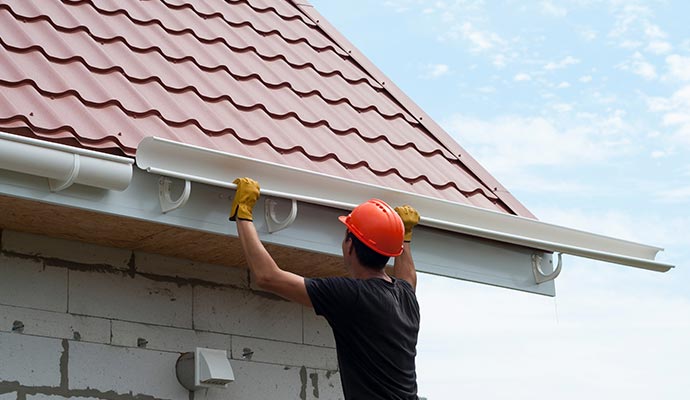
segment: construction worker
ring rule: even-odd
[[[419,213],[409,206],[398,207],[394,210],[381,200],[372,199],[358,206],[347,216],[338,217],[347,229],[342,244],[344,263],[349,276],[311,279],[280,269],[260,241],[252,220],[252,209],[259,197],[259,184],[250,178],[238,178],[234,182],[238,187],[231,207],[230,220],[236,221],[239,238],[249,267],[259,288],[269,291],[289,300],[314,308],[317,315],[324,316],[333,330],[345,400],[408,399],[417,400],[415,360],[420,317],[418,304],[415,296],[416,274],[410,248],[412,229],[419,221]],[[394,266],[395,279],[386,274],[385,267],[390,257],[395,257]]]

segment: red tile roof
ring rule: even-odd
[[[0,129],[11,132],[102,151],[133,156],[142,137],[156,136],[444,199],[528,217],[533,216],[455,142],[407,98],[308,5],[287,0],[236,0],[210,2],[185,0],[139,1],[95,0],[29,1],[23,0],[0,0]]]

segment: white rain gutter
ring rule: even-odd
[[[132,178],[132,169],[133,159],[93,151],[0,132],[0,169],[48,178],[51,191],[57,192],[65,189],[75,183],[109,190],[122,191],[128,187]]]
[[[261,184],[263,194],[351,211],[356,205],[369,198],[380,198],[392,204],[411,204],[423,215],[419,224],[435,228],[551,252],[559,252],[634,267],[662,272],[668,271],[673,265],[655,261],[655,257],[661,248],[577,230],[531,219],[360,182],[214,150],[154,137],[146,137],[138,146],[136,160],[138,166],[150,173],[221,187],[234,189],[235,185],[231,183],[236,177],[248,176],[257,179]]]

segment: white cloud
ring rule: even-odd
[[[644,29],[645,36],[650,39],[662,39],[667,37],[667,35],[659,26],[652,24],[647,24]]]
[[[609,32],[609,36],[618,40],[618,45],[623,48],[632,49],[639,49],[644,47],[646,51],[656,54],[665,54],[672,50],[672,44],[665,40],[669,36],[660,26],[652,22],[654,15],[653,11],[642,2],[613,1],[612,5],[615,21],[614,28]]]
[[[562,17],[566,16],[568,12],[566,8],[559,6],[555,5],[552,1],[543,1],[541,4],[541,12],[544,14],[557,17]]]
[[[604,94],[598,91],[595,91],[592,95],[593,97],[598,103],[606,105],[607,104],[612,104],[618,101],[617,95],[613,94]]]
[[[633,40],[622,40],[624,41],[620,42],[619,46],[626,49],[636,49],[642,46],[643,44],[642,42]]]
[[[690,202],[690,186],[683,187],[665,190],[661,191],[656,194],[656,197],[660,200],[664,202],[675,203],[685,203]]]
[[[588,83],[592,81],[592,76],[590,75],[587,75],[580,77],[578,80],[583,83]]]
[[[557,89],[562,89],[569,88],[571,86],[569,82],[563,81],[556,86]]]
[[[521,81],[529,81],[531,80],[531,76],[529,74],[525,73],[519,73],[514,76],[513,80],[516,81],[520,82]]]
[[[626,136],[634,129],[623,120],[624,113],[619,110],[608,115],[578,119],[579,125],[569,126],[559,121],[560,117],[549,119],[542,117],[504,116],[489,121],[460,115],[456,115],[442,124],[455,138],[490,171],[509,180],[515,177],[518,171],[541,166],[584,165],[598,162],[630,152],[630,146],[626,144]],[[556,106],[566,111],[570,105]]]
[[[646,48],[647,51],[650,52],[657,54],[663,54],[667,53],[672,50],[673,47],[669,42],[656,40],[655,41],[651,41]]]
[[[461,38],[470,43],[470,49],[475,52],[482,52],[493,48],[504,43],[504,41],[498,34],[488,31],[483,31],[478,29],[470,22],[466,22],[455,26],[448,32],[449,37]]]
[[[563,113],[564,112],[569,112],[573,110],[573,106],[571,104],[563,103],[556,103],[558,104],[554,104],[552,107],[555,111]]]
[[[655,66],[645,61],[635,61],[631,70],[636,74],[648,80],[656,79],[657,75]]]
[[[658,76],[655,66],[647,61],[644,57],[640,52],[636,52],[631,59],[626,61],[618,66],[618,68],[625,71],[629,71],[648,80],[655,80]]]
[[[506,56],[502,54],[495,54],[493,57],[492,63],[495,67],[500,68],[502,68],[506,66],[507,60]]]
[[[447,23],[451,22],[455,20],[455,14],[449,11],[443,11],[441,14],[441,19],[442,21]]]
[[[609,32],[609,36],[616,38],[624,36],[628,34],[638,25],[643,25],[647,18],[651,12],[647,7],[636,4],[614,3],[614,15],[615,21],[613,29]]]
[[[422,68],[424,71],[421,78],[425,79],[436,79],[448,74],[450,71],[450,67],[446,64],[428,64]]]
[[[577,64],[581,61],[580,60],[569,55],[561,60],[557,62],[551,62],[547,63],[544,67],[544,69],[548,70],[552,70],[561,69],[566,67],[570,65]]]
[[[662,158],[666,156],[667,155],[665,151],[659,150],[655,150],[651,152],[650,156],[655,159]]]
[[[672,77],[684,81],[690,81],[690,57],[684,57],[676,54],[666,57],[666,62],[668,66],[669,71]]]
[[[588,41],[592,41],[596,39],[598,36],[598,32],[592,28],[588,27],[583,27],[578,30],[578,34],[584,39]]]
[[[660,113],[663,126],[669,127],[675,131],[666,139],[677,145],[690,146],[690,84],[686,86],[676,91],[669,97],[651,97],[647,99],[648,108],[652,112]]]

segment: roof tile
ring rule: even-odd
[[[126,2],[111,0],[69,0],[45,2],[18,0],[0,0],[0,128],[23,134],[99,150],[134,155],[139,141],[147,134],[375,184],[510,213],[521,213],[509,206],[483,182],[407,110],[314,21],[288,1],[237,1],[219,2],[174,0]]]

